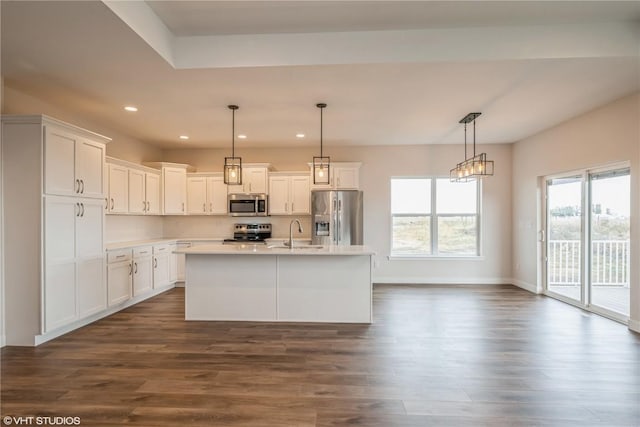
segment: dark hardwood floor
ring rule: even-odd
[[[184,291],[178,288],[36,348],[6,348],[2,349],[1,416],[78,416],[82,426],[346,426],[640,426],[640,336],[629,331],[625,326],[550,299],[509,286],[400,286],[376,285],[374,295],[374,325],[232,323],[228,322],[184,322]]]

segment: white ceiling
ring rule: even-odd
[[[249,136],[237,146],[316,146],[319,138],[319,113],[316,102],[326,102],[324,134],[326,146],[461,143],[463,134],[458,120],[472,110],[484,113],[478,120],[478,142],[511,143],[639,89],[640,83],[640,2],[316,2],[312,1],[258,2],[0,2],[2,17],[2,73],[6,85],[83,114],[141,140],[166,147],[225,147],[230,144],[231,118],[226,105],[237,102],[236,130]],[[138,105],[139,113],[124,113],[123,105]],[[297,131],[308,135],[303,141],[294,138]],[[177,139],[182,133],[190,136],[188,143]]]

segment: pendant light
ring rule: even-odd
[[[465,160],[457,164],[456,167],[450,170],[450,181],[455,182],[466,182],[471,181],[477,178],[482,178],[486,176],[492,176],[494,173],[494,162],[486,159],[486,153],[476,154],[476,125],[475,121],[477,117],[481,115],[480,111],[468,114],[458,122],[464,124],[464,130],[465,136],[464,140],[465,150]],[[467,123],[473,123],[473,156],[468,158],[467,155]]]
[[[324,103],[319,103],[315,106],[320,109],[320,156],[313,156],[313,184],[330,184],[330,158],[327,156],[323,156],[323,110],[328,105]]]
[[[225,157],[224,170],[224,183],[230,185],[238,185],[242,184],[242,159],[239,157],[235,157],[235,111],[240,108],[236,105],[228,105],[228,107],[232,112],[232,153],[231,157]]]

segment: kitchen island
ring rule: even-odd
[[[185,320],[251,321],[372,323],[372,261],[374,252],[365,246],[329,246],[323,247],[303,246],[291,248],[260,245],[227,245],[214,244],[194,246],[175,251],[186,255],[185,300]]]

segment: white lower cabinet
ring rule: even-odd
[[[146,247],[134,248],[133,253],[133,296],[141,295],[151,291],[153,288],[153,273],[152,246],[144,246]]]
[[[76,265],[74,260],[70,262],[46,266],[44,297],[45,301],[44,324],[44,331],[48,332],[57,328],[65,325],[77,319],[76,308]]]
[[[108,298],[108,305],[111,306],[125,302],[132,297],[133,264],[132,263],[131,248],[124,250],[112,251],[107,254],[108,261],[107,268]]]
[[[153,288],[156,289],[162,288],[170,285],[170,267],[171,245],[167,244],[160,245],[154,245],[153,250]]]
[[[77,263],[76,275],[77,279],[78,307],[79,317],[82,318],[99,312],[103,310],[107,307],[107,290],[105,285],[104,268],[104,257],[82,260]]]

